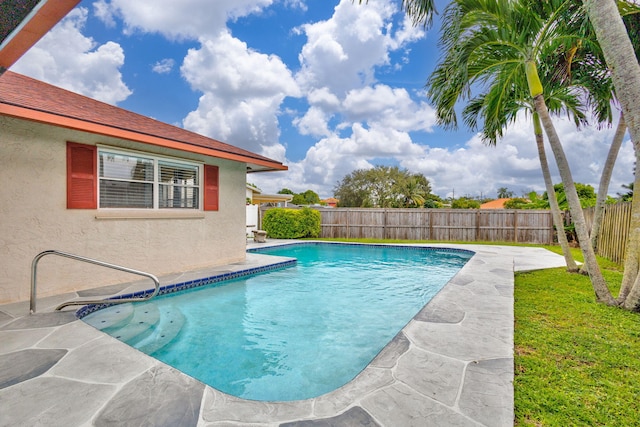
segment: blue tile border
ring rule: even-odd
[[[398,244],[372,243],[360,243],[338,242],[312,241],[303,241],[299,242],[290,242],[273,246],[263,247],[248,248],[247,252],[268,254],[269,250],[274,250],[278,248],[295,245],[302,245],[313,246],[328,245],[349,246],[353,247],[362,246],[382,247],[389,248],[395,248],[405,250],[412,250],[435,251],[442,252],[463,253],[471,255],[475,255],[475,251],[466,249],[442,247],[422,246],[419,244],[410,245]]]
[[[211,276],[184,282],[162,286],[160,288],[157,296],[164,295],[203,286],[219,283],[238,278],[257,274],[294,266],[298,263],[296,259],[289,259],[289,260],[278,262],[264,266],[256,267],[238,271],[219,274]],[[113,305],[109,303],[103,303],[101,304],[93,304],[84,306],[76,312],[76,317],[80,319],[94,312]],[[152,289],[115,296],[106,300],[116,300],[126,298],[131,298],[140,297],[141,299],[153,293]]]

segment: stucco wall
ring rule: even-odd
[[[245,182],[246,164],[217,159],[110,138],[4,117],[0,117],[0,292],[0,304],[29,299],[31,261],[42,250],[56,249],[160,275],[196,268],[240,261],[245,258]],[[207,163],[219,166],[220,207],[218,212],[198,212],[195,218],[166,217],[167,212],[163,211],[149,218],[98,218],[103,211],[91,210],[70,210],[66,208],[66,141],[89,144],[102,144]],[[47,256],[40,261],[38,272],[38,297],[46,296],[138,279],[139,277],[55,256]]]

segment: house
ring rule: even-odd
[[[70,92],[7,70],[0,78],[0,192],[3,202],[0,206],[1,227],[0,232],[0,304],[28,299],[32,259],[42,251],[55,249],[159,275],[242,261],[245,257],[246,242],[245,217],[247,173],[288,170],[282,163],[204,136]],[[38,297],[134,280],[136,276],[59,257],[45,257],[38,265]]]
[[[246,188],[246,197],[247,201],[246,212],[246,223],[247,233],[249,233],[253,230],[257,230],[261,228],[261,224],[260,205],[266,203],[273,204],[278,207],[287,207],[289,202],[293,199],[293,195],[289,194],[263,194],[260,189],[253,185],[247,183]]]
[[[492,201],[481,204],[480,209],[504,209],[504,206],[507,201],[511,200],[511,198],[499,198]]]
[[[322,202],[328,207],[333,208],[337,207],[337,205],[339,201],[338,199],[331,197],[320,201]]]

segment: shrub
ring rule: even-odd
[[[295,209],[281,208],[275,208],[267,211],[264,215],[262,225],[264,229],[270,237],[275,238],[292,239],[310,237],[319,237],[321,228],[321,217],[320,212],[310,208]]]

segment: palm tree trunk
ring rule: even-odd
[[[569,245],[564,228],[564,223],[552,181],[544,146],[543,133],[538,112],[534,112],[533,116],[535,137],[542,171],[553,220],[557,233],[559,243],[563,253],[567,267],[567,271],[572,272],[577,272],[578,268],[572,255],[570,250]]]
[[[594,210],[594,218],[590,235],[591,244],[595,252],[597,249],[598,239],[606,200],[609,186],[613,170],[626,130],[626,124],[623,113],[621,113],[618,125],[605,163],[603,169],[598,190],[597,201]]]
[[[629,236],[626,249],[624,264],[624,272],[618,301],[625,308],[634,311],[640,311],[640,276],[639,272],[640,268],[640,197],[636,195],[632,201],[632,206]],[[636,166],[640,160],[640,143],[633,141],[636,160]],[[634,181],[634,188],[640,185],[640,173],[636,170]]]
[[[640,66],[636,58],[634,50],[619,12],[615,0],[583,0],[592,24],[608,65],[611,70],[617,97],[621,105],[634,146],[636,154],[636,162],[639,158],[640,130]],[[637,196],[632,203],[631,227],[625,262],[625,272],[623,277],[623,286],[620,296],[624,298],[624,308],[636,310],[640,307],[640,285],[638,277],[638,258],[640,258],[640,201]],[[624,281],[630,282],[631,278],[635,278],[629,294],[625,296],[623,294],[630,285]],[[639,182],[637,172],[635,182]]]
[[[633,141],[640,141],[640,67],[626,29],[619,12],[615,0],[584,0],[589,18],[595,30],[597,38],[605,57],[607,64],[611,70],[617,97],[621,105],[630,134]]]
[[[538,113],[542,122],[543,127],[550,143],[564,186],[565,192],[575,226],[576,232],[591,282],[598,302],[602,302],[608,305],[616,305],[616,302],[608,288],[600,269],[594,252],[590,242],[586,223],[566,156],[550,116],[542,93],[538,93],[534,98],[535,109]]]

